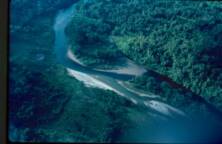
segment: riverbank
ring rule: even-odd
[[[143,120],[133,117],[136,114],[140,114],[143,119],[148,119],[146,112],[137,107],[130,101],[114,92],[109,86],[99,82],[95,79],[91,79],[91,85],[97,85],[107,90],[93,87],[88,87],[82,82],[77,79],[80,78],[84,78],[88,76],[77,73],[78,78],[71,77],[67,74],[66,67],[57,59],[54,45],[56,40],[53,27],[54,17],[46,14],[44,16],[40,15],[26,25],[32,25],[32,31],[23,31],[15,34],[20,38],[10,42],[10,70],[10,84],[9,103],[10,107],[9,118],[9,140],[13,142],[94,142],[103,142],[118,141],[118,138],[122,136],[122,133],[126,133],[132,127],[136,126],[138,121],[142,124]],[[112,133],[118,133],[117,137]],[[64,47],[59,47],[63,50]]]
[[[222,5],[217,2],[183,1],[162,1],[148,2],[136,0],[135,3],[131,3],[126,0],[119,2],[106,2],[102,0],[96,0],[88,3],[81,3],[77,9],[77,14],[73,15],[73,19],[67,27],[67,34],[69,41],[75,47],[72,50],[82,59],[84,59],[90,63],[95,63],[94,68],[95,68],[106,59],[106,63],[117,61],[115,57],[110,58],[109,55],[116,56],[118,52],[123,53],[127,57],[145,68],[149,69],[170,79],[173,84],[179,85],[201,97],[218,109],[221,109],[221,100],[222,92],[220,87],[222,86],[221,63],[221,26],[222,22],[221,15]],[[79,45],[76,48],[74,45]]]
[[[149,97],[145,100],[139,96],[138,90],[127,88],[115,79],[126,81],[136,76],[129,76],[125,74],[111,73],[89,69],[83,65],[69,51],[67,52],[68,44],[64,29],[71,18],[72,18],[74,5],[68,9],[59,12],[54,22],[54,28],[52,23],[41,23],[42,18],[41,16],[34,22],[35,26],[44,25],[44,34],[42,29],[38,29],[37,33],[27,33],[27,37],[33,44],[31,47],[27,40],[21,45],[14,44],[16,51],[12,51],[13,55],[10,62],[10,125],[15,124],[10,130],[10,140],[16,141],[35,142],[108,142],[118,142],[122,141],[127,142],[138,141],[142,142],[157,141],[161,138],[161,140],[170,140],[175,142],[175,139],[180,140],[187,140],[186,136],[190,136],[196,138],[193,134],[193,129],[199,131],[198,126],[194,128],[193,123],[199,125],[192,120],[191,128],[185,133],[181,133],[184,129],[179,130],[175,122],[180,123],[180,126],[186,127],[180,122],[184,120],[184,113],[171,106],[167,103],[160,102]],[[211,135],[212,130],[205,129],[206,125],[211,124],[208,118],[206,122],[201,125],[207,134]],[[25,47],[30,50],[26,54],[26,58],[22,55],[23,51],[19,51]],[[189,115],[192,110],[200,110],[193,107],[185,112],[187,116],[193,118]],[[184,100],[179,99],[182,108],[188,106],[183,104]],[[139,86],[148,86],[142,81]],[[48,31],[52,34],[54,29],[55,35],[49,35]],[[122,140],[123,136],[129,134],[129,136]],[[183,138],[179,137],[178,134],[184,134]],[[130,135],[129,131],[133,131],[134,135]],[[39,52],[40,48],[47,51]],[[172,101],[173,95],[168,98]],[[191,98],[190,105],[194,104]],[[29,38],[33,35],[36,39]],[[46,15],[47,19],[52,17]],[[168,92],[172,94],[173,90]],[[50,38],[50,42],[46,41]],[[127,79],[123,79],[124,75]],[[44,58],[41,57],[44,53]],[[178,103],[178,101],[173,102]]]
[[[143,97],[156,98],[156,99],[160,98],[160,96],[153,94],[150,92],[150,93],[145,91],[139,90],[141,89],[136,89],[136,88],[132,86],[127,82],[118,81],[119,84],[128,90],[139,95],[139,96]]]
[[[68,73],[73,77],[74,77],[80,81],[84,82],[85,85],[89,87],[95,87],[107,90],[110,90],[115,92],[120,95],[125,97],[130,100],[135,104],[138,104],[138,98],[137,100],[132,97],[130,97],[130,95],[125,94],[110,86],[106,84],[101,81],[96,79],[95,76],[94,76],[80,72],[67,68]],[[151,100],[152,101],[146,100],[148,101],[143,103],[148,107],[165,115],[169,116],[173,116],[172,113],[177,113],[177,114],[185,116],[185,114],[179,110],[168,105],[160,102]],[[145,92],[139,92],[133,88],[128,86],[119,80],[116,82],[119,83],[122,87],[126,89],[133,94],[143,97],[145,97],[155,99],[160,99],[160,96],[158,96],[151,94],[145,94]],[[139,71],[142,69],[138,66],[137,66],[131,62],[131,63],[133,66],[134,67],[129,67],[123,68],[119,70],[116,72],[116,70],[105,70],[103,71],[110,72],[114,72],[116,73],[121,72],[123,74],[129,74],[126,72],[132,72],[129,70],[135,69],[135,67],[140,69],[135,71]],[[68,49],[68,53],[67,55],[70,59],[79,64],[83,66],[84,66],[71,51],[72,50]],[[102,71],[104,70],[93,69],[98,71]],[[138,75],[138,73],[130,73],[132,74]],[[125,71],[126,73],[123,72]]]
[[[140,66],[137,65],[132,61],[126,58],[125,59],[125,64],[123,65],[115,65],[113,69],[111,67],[109,70],[94,68],[93,69],[97,71],[106,72],[111,72],[119,74],[125,74],[137,76],[143,75],[146,71],[145,69]],[[79,59],[77,57],[72,51],[70,47],[69,46],[67,54],[68,58],[70,58],[72,61],[77,63],[83,66],[87,67],[87,65],[86,65]]]

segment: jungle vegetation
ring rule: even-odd
[[[67,29],[67,33],[73,46],[73,50],[80,58],[89,59],[88,64],[95,64],[102,63],[101,55],[95,51],[103,51],[102,55],[109,59],[110,55],[119,57],[119,53],[121,53],[138,63],[150,69],[168,77],[180,84],[191,90],[195,93],[201,96],[221,110],[222,110],[222,67],[221,63],[222,59],[222,2],[190,1],[172,0],[168,1],[136,0],[91,0],[86,3],[79,3],[76,14]],[[86,56],[85,50],[89,52],[90,56]],[[86,44],[90,44],[90,48],[87,48]],[[99,58],[101,61],[95,63]]]
[[[12,19],[10,29],[12,35],[10,48],[9,103],[9,137],[11,141],[46,142],[118,142],[129,130],[139,127],[143,129],[143,133],[147,137],[147,130],[151,133],[164,127],[158,125],[156,121],[152,119],[156,115],[149,113],[145,110],[113,92],[92,88],[88,88],[82,83],[68,76],[65,68],[57,62],[53,51],[54,35],[52,27],[57,9],[68,7],[74,1],[48,0],[35,1],[23,0],[12,0]],[[73,52],[87,65],[94,67],[112,68],[121,58],[125,56],[146,67],[171,78],[175,81],[190,89],[221,109],[221,85],[222,79],[220,62],[221,58],[221,17],[222,7],[220,2],[214,2],[168,1],[138,0],[88,0],[88,2],[78,4],[76,13],[66,30]],[[205,107],[189,93],[173,88],[166,83],[159,81],[154,77],[148,75],[135,78],[128,82],[135,87],[160,95],[162,100],[193,115],[203,112],[208,112]],[[207,113],[206,118],[212,118]],[[137,134],[137,138],[142,136]]]
[[[58,64],[54,51],[54,34],[53,30],[54,14],[51,14],[42,16],[42,15],[36,17],[24,25],[17,32],[11,35],[10,56],[9,60],[10,64],[9,83],[10,87],[9,92],[9,137],[10,141],[21,142],[110,142],[117,141],[130,129],[138,126],[137,122],[142,123],[150,117],[144,113],[143,109],[135,106],[132,102],[119,96],[114,92],[93,88],[86,87],[83,83],[68,75],[64,66]]]

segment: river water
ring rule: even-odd
[[[54,26],[55,36],[55,50],[58,61],[60,63],[66,67],[72,73],[78,74],[78,76],[74,76],[78,79],[83,79],[88,77],[88,80],[82,81],[86,83],[88,83],[85,81],[90,81],[89,78],[93,80],[91,80],[92,85],[96,85],[96,82],[105,85],[110,90],[112,90],[120,95],[125,97],[130,100],[136,104],[146,107],[151,111],[154,113],[168,117],[179,116],[184,116],[185,114],[181,111],[167,104],[157,101],[153,98],[151,98],[147,97],[144,101],[144,98],[143,98],[137,94],[130,91],[118,83],[118,81],[126,81],[131,79],[135,77],[135,75],[123,74],[116,73],[114,72],[100,71],[96,70],[83,66],[67,57],[68,47],[68,42],[67,38],[65,34],[65,29],[68,24],[71,20],[75,12],[75,4],[72,5],[72,6],[67,9],[59,11],[59,12],[55,20]]]
[[[162,115],[168,116],[179,115],[185,115],[184,113],[179,110],[168,105],[157,101],[153,101],[156,99],[150,98],[146,98],[146,100],[142,99],[139,95],[128,90],[117,82],[117,80],[120,81],[124,81],[129,80],[135,77],[134,75],[122,74],[117,73],[113,72],[108,72],[95,70],[81,65],[72,60],[67,57],[68,46],[68,42],[67,38],[65,34],[65,29],[68,24],[71,20],[75,12],[75,5],[74,3],[71,7],[65,10],[61,10],[58,14],[55,20],[54,28],[55,34],[55,50],[58,61],[70,70],[76,73],[81,73],[88,76],[101,83],[109,87],[110,87],[110,89],[127,98],[136,104],[144,105],[146,107],[153,111]]]

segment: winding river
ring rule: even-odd
[[[55,20],[54,26],[55,36],[55,50],[58,61],[60,63],[66,67],[69,73],[69,74],[82,81],[87,85],[90,86],[96,86],[100,88],[111,90],[128,99],[138,105],[141,105],[148,108],[152,112],[165,117],[170,118],[181,116],[185,116],[185,114],[181,111],[169,105],[162,102],[156,100],[151,96],[146,97],[142,97],[137,93],[130,90],[122,85],[121,86],[121,82],[129,80],[135,77],[135,75],[131,74],[122,74],[114,72],[101,71],[92,69],[82,65],[72,60],[67,56],[68,50],[68,42],[67,38],[65,34],[65,29],[67,25],[71,20],[74,13],[76,4],[73,4],[72,6],[67,9],[59,11],[59,12]]]
[[[106,90],[110,90],[127,99],[133,102],[134,104],[144,108],[151,119],[153,118],[158,120],[162,123],[160,127],[156,127],[156,120],[154,128],[157,132],[155,132],[151,129],[147,130],[148,128],[144,127],[145,131],[143,130],[138,132],[137,129],[132,132],[136,138],[145,137],[151,135],[148,139],[150,141],[158,139],[157,143],[158,142],[163,142],[169,136],[170,139],[178,139],[182,138],[187,140],[187,136],[191,136],[194,140],[199,138],[201,139],[210,137],[216,133],[218,133],[220,138],[221,131],[221,127],[218,127],[218,129],[210,128],[205,128],[211,122],[207,121],[202,121],[202,119],[196,123],[193,123],[192,118],[189,117],[189,112],[185,113],[182,111],[162,101],[159,96],[151,94],[138,91],[133,88],[127,87],[125,82],[139,75],[144,73],[144,68],[135,64],[133,67],[138,70],[127,72],[126,71],[120,73],[114,70],[105,70],[93,69],[83,65],[75,57],[71,52],[69,48],[68,38],[65,33],[65,29],[72,19],[73,14],[74,16],[76,4],[72,4],[69,8],[59,11],[55,19],[53,27],[55,35],[55,41],[54,50],[56,54],[56,58],[57,62],[61,64],[66,68],[69,75],[76,78],[78,80],[83,82],[86,87],[94,87]],[[220,122],[222,121],[222,117],[221,112],[214,107],[210,104],[205,101],[203,97],[198,96],[194,95],[195,99],[196,99],[201,103],[205,104],[207,108],[220,118]],[[16,43],[10,46],[15,47],[14,50],[20,52],[18,57],[23,57],[26,53],[30,52],[26,49],[30,49],[30,45],[25,42],[26,48],[23,43],[20,44],[22,48],[18,48],[19,43]],[[55,128],[60,124],[60,120],[57,121],[42,127],[51,130]],[[45,55],[41,53],[37,53],[36,58],[37,62],[44,61]],[[66,121],[68,115],[67,114],[61,117],[62,124],[68,122]],[[11,135],[18,137],[22,134],[16,131],[10,134]],[[181,120],[191,120],[191,126],[185,122]],[[177,130],[177,125],[176,120],[182,121],[182,127],[180,122]],[[10,125],[10,131],[14,131],[15,127]],[[76,100],[74,97],[69,105],[74,104],[71,102]],[[16,53],[15,58],[19,54],[15,52]],[[68,105],[66,110],[70,108]],[[181,129],[185,129],[183,133],[182,131]],[[192,112],[192,107],[190,109]],[[143,127],[145,124],[143,122]],[[12,56],[9,57],[13,58]]]

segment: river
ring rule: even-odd
[[[92,86],[105,89],[111,90],[126,98],[130,100],[135,104],[143,106],[147,108],[154,113],[163,116],[167,118],[171,118],[181,116],[185,116],[185,113],[169,105],[164,103],[157,100],[151,96],[146,98],[142,97],[135,92],[131,91],[123,86],[117,81],[126,81],[131,79],[135,77],[135,75],[126,74],[122,74],[114,72],[102,71],[96,70],[82,65],[72,60],[68,57],[67,58],[68,48],[68,42],[67,38],[65,34],[65,29],[68,24],[71,20],[75,12],[75,8],[76,4],[71,5],[69,8],[64,10],[60,10],[55,20],[54,26],[55,36],[55,50],[58,62],[60,63],[67,68],[69,74],[82,81],[88,86]]]
[[[68,40],[65,33],[65,29],[71,20],[75,12],[75,3],[67,9],[59,11],[55,19],[54,27],[55,37],[55,44],[54,48],[58,62],[66,68],[69,75],[81,81],[88,87],[95,87],[107,90],[111,90],[119,95],[124,97],[131,101],[135,104],[144,108],[147,109],[147,114],[151,114],[163,124],[157,129],[154,125],[152,130],[145,128],[141,130],[133,130],[130,135],[124,140],[128,141],[131,136],[136,142],[140,141],[142,142],[146,141],[155,142],[166,142],[166,140],[170,142],[179,142],[183,141],[189,142],[194,141],[202,141],[211,140],[219,137],[220,139],[220,134],[218,133],[221,129],[216,126],[216,128],[208,127],[208,122],[210,126],[212,122],[198,121],[197,125],[193,125],[194,121],[192,121],[189,123],[191,119],[187,114],[180,110],[164,102],[160,101],[159,97],[154,97],[148,93],[146,97],[141,96],[139,92],[124,86],[124,82],[129,80],[135,77],[137,75],[129,74],[119,73],[112,71],[104,71],[93,69],[83,65],[77,60],[72,59],[68,56],[70,51],[69,47]],[[216,110],[208,104],[209,109]],[[216,115],[220,115],[220,112],[215,111]],[[179,120],[179,124],[175,123],[175,120]],[[185,121],[189,121],[187,122],[183,123]],[[147,131],[149,133],[147,136]]]

